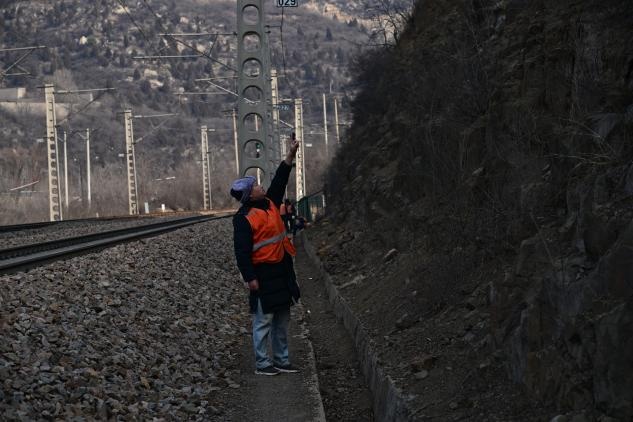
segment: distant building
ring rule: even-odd
[[[22,99],[26,96],[26,88],[20,87],[15,88],[4,88],[0,89],[0,101],[16,101]]]
[[[11,113],[20,114],[30,114],[38,116],[45,116],[46,110],[45,104],[42,98],[27,98],[27,92],[25,87],[18,87],[16,88],[4,88],[0,89],[0,108]],[[62,119],[68,116],[71,104],[63,100],[65,96],[59,96],[56,100],[56,115],[57,119]],[[71,95],[71,99],[73,104],[84,102],[91,102],[93,99],[93,93],[80,93]],[[99,106],[97,101],[94,106]]]

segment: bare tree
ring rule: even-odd
[[[366,14],[365,18],[371,21],[373,25],[370,29],[370,41],[376,44],[387,46],[394,46],[406,24],[411,18],[415,0],[364,0],[364,7]]]

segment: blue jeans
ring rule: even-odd
[[[257,312],[252,315],[253,342],[256,360],[256,369],[262,369],[274,365],[280,365],[284,366],[289,365],[288,334],[288,327],[290,319],[290,308],[277,311],[273,313],[264,314],[262,310],[261,301],[258,300]],[[272,344],[273,359],[271,360],[268,353],[268,349],[269,337]]]

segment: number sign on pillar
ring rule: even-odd
[[[276,3],[277,7],[297,7],[298,5],[298,0],[276,0]]]

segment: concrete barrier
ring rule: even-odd
[[[351,308],[339,293],[330,276],[324,268],[314,248],[302,231],[300,235],[304,248],[309,258],[318,269],[326,287],[329,301],[332,305],[336,316],[341,320],[353,339],[356,349],[361,368],[373,396],[373,408],[376,421],[413,421],[413,415],[406,403],[404,396],[400,390],[396,388],[393,381],[381,366],[375,350],[375,344],[360,321],[354,314]]]

